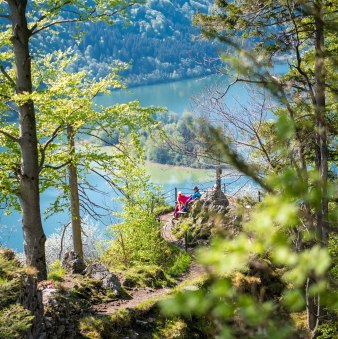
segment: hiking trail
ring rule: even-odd
[[[175,287],[184,281],[193,279],[201,275],[206,271],[192,258],[192,260],[187,271],[178,278],[175,286],[170,288],[166,287],[156,289],[148,287],[142,288],[135,288],[130,291],[130,298],[117,300],[104,304],[93,305],[93,309],[96,314],[103,315],[109,315],[120,309],[134,308],[138,305],[147,300],[162,296],[170,292]],[[174,225],[173,212],[171,212],[160,216],[160,221],[162,225],[161,234],[164,239],[169,242],[182,247],[182,245],[175,237],[172,232],[172,229]]]

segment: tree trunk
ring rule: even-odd
[[[19,195],[22,212],[22,224],[24,240],[24,247],[26,259],[26,264],[36,268],[38,272],[38,280],[43,280],[47,278],[46,262],[45,255],[45,244],[46,238],[42,226],[40,210],[39,181],[39,166],[35,114],[35,110],[33,101],[29,100],[19,108],[20,150],[21,148],[21,168],[18,174],[20,179],[20,188]],[[26,14],[26,9],[27,1],[22,1],[8,0],[10,11],[13,30],[13,35],[11,39],[13,46],[16,69],[16,91],[18,94],[26,92],[31,94],[32,90],[31,67],[31,58],[29,52],[29,39],[31,35],[27,27]]]
[[[319,295],[317,294],[313,295],[313,294],[314,293],[310,294],[310,290],[313,285],[315,284],[315,280],[311,277],[308,277],[306,284],[306,301],[307,319],[308,327],[311,331],[312,333],[312,337],[315,337],[318,325],[319,325],[320,311],[321,310],[320,303]]]
[[[327,245],[328,213],[327,185],[328,175],[328,158],[327,135],[325,97],[325,80],[326,76],[325,63],[324,31],[323,14],[323,0],[316,0],[314,3],[315,27],[315,114],[317,133],[316,157],[317,167],[320,176],[321,198],[321,205],[319,210],[316,214],[317,224],[317,229],[322,247]],[[315,338],[317,328],[319,324],[321,309],[319,295],[309,295],[309,288],[316,282],[310,276],[307,281],[306,292],[306,298],[308,326]]]
[[[319,168],[320,174],[322,192],[321,203],[321,210],[318,216],[318,231],[320,232],[322,244],[327,245],[328,213],[327,184],[328,176],[328,158],[327,135],[326,113],[325,82],[326,77],[325,60],[325,47],[324,45],[325,41],[323,17],[323,4],[322,0],[317,0],[315,3],[315,97],[316,101],[315,110],[317,125],[317,131],[319,144],[320,160],[320,164]]]
[[[73,161],[73,157],[75,153],[75,149],[74,132],[72,126],[68,126],[67,129],[68,142],[70,149],[70,154],[72,158],[72,162],[70,164],[68,169],[69,175],[70,196],[71,206],[71,222],[72,226],[73,246],[75,252],[83,259],[83,250],[81,230],[80,205],[79,201],[78,184],[77,169],[76,165]]]

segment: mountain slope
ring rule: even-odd
[[[202,41],[199,37],[199,29],[192,26],[192,17],[197,11],[206,12],[213,1],[209,0],[194,1],[172,0],[148,0],[146,5],[138,5],[131,8],[130,13],[130,22],[127,28],[123,19],[117,18],[114,26],[88,23],[82,25],[80,29],[87,32],[81,44],[74,44],[74,40],[67,38],[69,32],[76,34],[80,31],[77,26],[63,26],[59,35],[53,36],[40,36],[36,46],[50,44],[53,49],[57,48],[72,47],[79,54],[79,58],[73,68],[91,70],[94,77],[102,77],[116,60],[131,63],[130,69],[124,73],[129,84],[136,85],[200,76],[212,73],[210,65],[206,62],[206,58],[213,58],[217,56],[216,49],[210,42]]]

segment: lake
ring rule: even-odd
[[[97,103],[102,105],[107,106],[119,103],[125,103],[130,101],[139,100],[142,107],[143,106],[159,106],[164,107],[171,111],[181,114],[186,111],[191,111],[195,109],[194,104],[191,98],[195,96],[198,96],[208,88],[216,83],[224,81],[224,77],[215,75],[206,77],[177,81],[173,82],[156,84],[144,86],[134,87],[127,90],[119,90],[115,91],[110,95],[99,96],[96,100]]]
[[[97,103],[108,106],[117,103],[124,103],[133,100],[139,100],[142,106],[160,106],[165,107],[169,110],[181,114],[187,111],[196,111],[196,107],[191,97],[197,97],[205,93],[210,86],[221,85],[224,81],[224,77],[216,76],[210,76],[202,78],[185,80],[155,85],[144,86],[132,88],[127,91],[114,91],[111,96],[102,96],[97,98]],[[162,185],[168,201],[173,202],[174,198],[172,190],[176,187],[184,192],[189,193],[193,186],[198,185],[203,189],[212,186],[215,179],[215,175],[214,171],[183,168],[147,163],[147,170],[155,184]],[[10,216],[0,215],[0,244],[18,251],[23,251],[23,241],[21,227],[21,215],[17,212],[13,212]],[[107,193],[103,196],[93,192],[89,192],[91,198],[104,205],[107,205],[115,210],[119,210],[121,207],[119,203],[113,199],[113,195],[103,180],[93,176],[89,181],[99,189]],[[61,213],[43,221],[43,226],[47,237],[69,221],[68,212]],[[41,195],[41,209],[42,213],[54,200],[57,194],[56,190],[51,189]],[[245,92],[241,91],[242,100],[245,100]],[[234,185],[242,184],[244,179],[242,179]],[[98,226],[103,230],[104,224]],[[233,91],[238,93],[238,87]]]

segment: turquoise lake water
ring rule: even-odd
[[[97,103],[104,105],[111,105],[117,103],[124,103],[133,100],[140,100],[141,106],[158,106],[165,107],[169,110],[181,114],[186,111],[198,112],[198,107],[196,107],[196,99],[207,92],[210,87],[215,85],[222,87],[225,82],[224,77],[214,76],[210,76],[202,78],[185,80],[169,83],[131,88],[127,91],[114,91],[111,96],[102,96],[97,99]],[[154,182],[163,186],[165,191],[172,191],[175,186],[189,193],[189,189],[197,184],[203,186],[212,186],[214,179],[214,171],[208,171],[199,172],[195,170],[186,169],[182,170],[177,170],[163,166],[159,166],[148,164],[149,173],[151,174]],[[13,212],[10,216],[0,215],[0,245],[9,247],[19,251],[23,251],[23,240],[21,228],[21,215],[17,212]],[[89,178],[92,185],[96,185],[98,189],[106,192],[105,196],[92,192],[88,192],[91,198],[103,205],[106,205],[117,211],[121,208],[118,202],[113,200],[113,194],[102,180],[94,176]],[[68,211],[54,216],[43,222],[43,226],[47,237],[69,221]],[[42,213],[54,200],[57,194],[57,190],[49,190],[41,195],[41,209]],[[232,89],[233,96],[230,95],[228,102],[229,106],[237,100],[234,99],[240,97],[243,102],[246,100],[247,95],[244,89],[240,85]],[[168,194],[168,200],[173,201],[173,195]],[[109,223],[109,217],[104,223]],[[240,181],[235,184],[239,186]],[[104,227],[103,223],[100,228]]]

